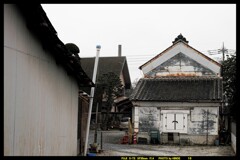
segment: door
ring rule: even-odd
[[[175,118],[176,116],[175,121],[176,128],[174,129],[179,130],[183,130],[184,126],[184,125],[183,121],[184,122],[183,118],[184,120],[184,115],[182,114],[175,114]]]
[[[167,114],[163,114],[163,132],[174,132],[183,133],[187,133],[187,114],[183,113],[165,113]]]
[[[174,125],[175,115],[173,114],[167,114],[166,116],[167,122],[166,126],[167,124],[166,128],[167,126],[167,130],[171,130],[175,129],[175,123]]]

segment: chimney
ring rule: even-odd
[[[122,52],[121,54],[122,51],[121,50],[121,45],[118,45],[118,57],[121,57]]]

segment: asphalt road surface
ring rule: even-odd
[[[97,142],[101,147],[102,145],[102,150],[101,152],[96,154],[96,156],[235,156],[235,154],[231,146],[230,145],[226,146],[195,146],[197,145],[192,146],[170,145],[166,145],[134,144],[120,144],[121,138],[125,135],[125,131],[123,131],[113,130],[113,131],[98,131]],[[89,140],[89,144],[93,143],[94,131],[92,130],[90,131]],[[101,132],[102,132],[102,144],[101,146]]]

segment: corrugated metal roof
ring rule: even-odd
[[[199,101],[220,101],[222,98],[222,79],[217,77],[162,77],[153,79],[146,78],[140,79],[133,91],[132,95],[130,96],[131,100],[146,101],[153,101],[176,102]]]

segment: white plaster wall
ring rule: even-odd
[[[132,118],[133,122],[132,123],[134,124],[133,128],[134,126],[134,131],[137,132],[139,131],[139,107],[133,107],[132,114]]]
[[[150,131],[150,129],[159,129],[160,121],[160,115],[158,110],[157,107],[139,107],[139,112],[138,110],[139,118],[139,129],[140,131],[144,129],[145,132]]]
[[[205,134],[212,135],[218,135],[218,107],[195,107],[194,109],[190,110],[190,113],[188,117],[188,134],[207,135]],[[207,109],[208,111],[208,118],[207,115]],[[207,124],[208,122],[208,126]]]
[[[183,112],[187,114],[187,134],[190,135],[218,135],[218,105],[220,104],[200,103],[178,103],[178,105],[175,103],[160,103],[154,102],[156,103],[146,102],[133,102],[134,108],[134,116],[133,116],[135,119],[134,124],[134,128],[137,129],[136,126],[138,126],[142,115],[140,111],[144,110],[146,115],[148,110],[145,108],[151,108],[155,110],[156,111],[155,115],[159,111],[158,115],[159,121],[155,121],[157,126],[158,125],[159,125],[159,129],[161,134],[163,131],[163,115],[167,112],[163,112],[169,110],[175,111],[179,111]],[[138,108],[138,113],[136,113],[136,108]],[[207,109],[208,111],[208,120],[207,117]],[[207,126],[207,121],[208,123],[208,129]]]
[[[166,61],[174,56],[178,53],[180,52],[179,43],[177,44],[171,48],[159,58],[159,57],[155,59],[150,63],[147,64],[142,67],[142,70],[144,75],[155,68],[159,65]]]
[[[43,50],[39,41],[29,32],[23,19],[15,8],[15,5],[8,4],[4,4],[4,155],[32,155],[36,156],[41,155],[77,155],[77,130],[78,96],[78,88],[76,80],[68,76],[66,72],[61,66],[57,66],[55,60],[47,52]]]
[[[185,44],[181,43],[181,52],[185,54],[194,60],[201,64],[207,68],[208,68],[214,72],[218,74],[220,74],[220,66],[216,65],[216,64],[211,62],[211,61],[207,59],[203,56],[195,51],[195,50],[191,48],[186,46]]]
[[[166,52],[159,57],[155,59],[151,62],[147,64],[142,67],[142,71],[144,75],[146,74],[158,66],[163,63],[177,54],[181,52],[202,65],[211,70],[215,73],[218,74],[220,74],[220,66],[219,66],[207,59],[191,48],[186,45],[182,43],[177,43],[177,44],[168,49]],[[174,70],[176,70],[177,71],[175,67]]]

